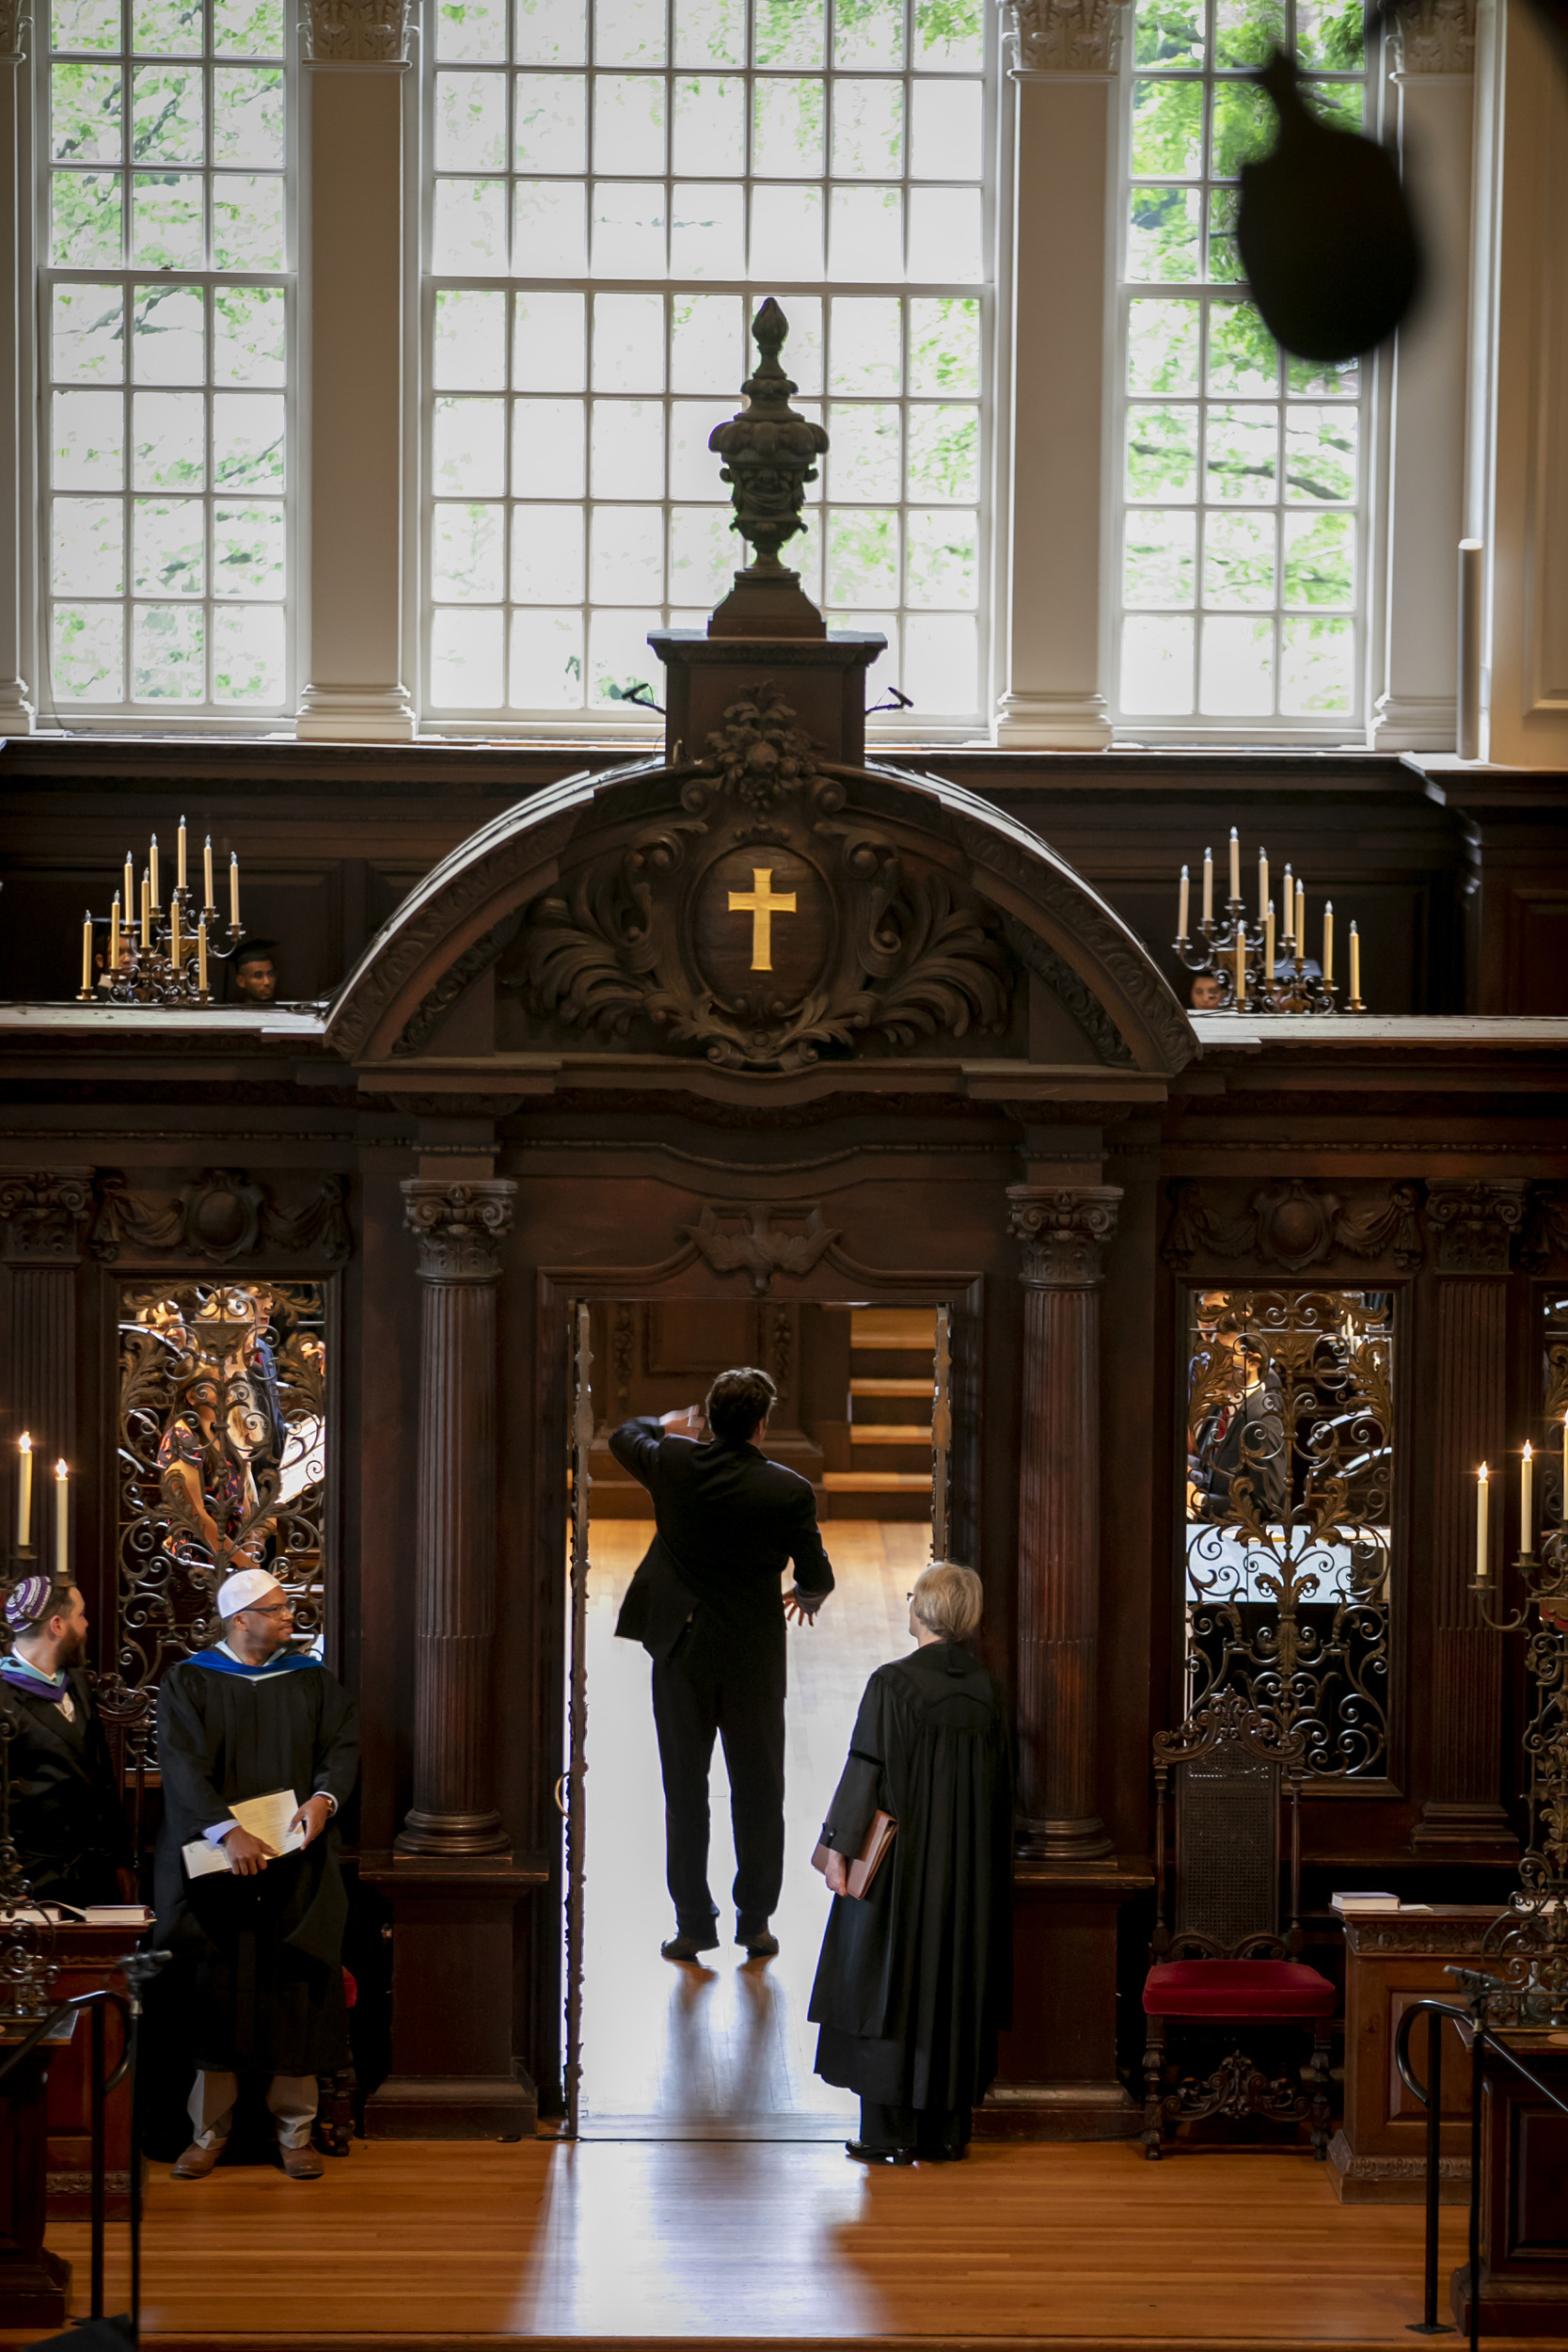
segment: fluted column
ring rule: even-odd
[[[503,1178],[454,1183],[417,1177],[404,1182],[406,1224],[419,1239],[419,1276],[422,1285],[416,1573],[416,1682],[414,1801],[396,1844],[399,1853],[454,1858],[503,1851],[510,1844],[499,1816],[490,1803],[489,1732],[490,1652],[494,1629],[498,1242],[510,1227],[516,1184]]]
[[[1019,1826],[1030,1851],[1049,1860],[1093,1860],[1114,1851],[1095,1806],[1100,1562],[1100,1302],[1103,1251],[1114,1237],[1121,1191],[1115,1186],[1010,1185],[1010,1229],[1023,1244],[1024,1326],[1022,1391],[1018,1582]]]
[[[1501,1799],[1503,1638],[1485,1628],[1469,1587],[1475,1562],[1475,1470],[1484,1459],[1499,1473],[1506,1450],[1506,1343],[1508,1272],[1513,1240],[1527,1211],[1525,1180],[1430,1182],[1426,1207],[1435,1244],[1437,1280],[1435,1391],[1430,1438],[1433,1518],[1430,1552],[1432,1667],[1426,1716],[1432,1742],[1428,1792],[1413,1841],[1417,1847],[1485,1846],[1512,1852],[1515,1845]]]
[[[81,1541],[84,1497],[89,1491],[93,1466],[90,1452],[84,1461],[77,1432],[76,1286],[84,1227],[91,1207],[91,1170],[86,1167],[42,1171],[8,1170],[0,1175],[0,1232],[10,1294],[8,1377],[5,1386],[6,1413],[0,1423],[8,1477],[4,1506],[8,1530],[15,1525],[16,1438],[25,1429],[32,1437],[36,1452],[34,1491],[34,1542],[43,1565],[52,1559],[53,1482],[49,1474],[56,1456],[69,1458],[76,1482],[74,1566],[81,1577],[89,1574]],[[89,1613],[98,1606],[95,1588],[84,1586],[90,1593]]]

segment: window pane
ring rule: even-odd
[[[515,707],[573,710],[583,703],[583,637],[581,614],[575,612],[534,612],[521,611],[513,616],[510,698]]]
[[[221,489],[282,489],[285,476],[285,405],[280,395],[241,394],[218,397],[213,404],[213,465],[214,486]],[[139,396],[136,405],[139,415],[143,403]]]
[[[1189,510],[1132,509],[1128,514],[1125,530],[1123,602],[1130,607],[1191,605],[1194,601],[1196,516]]]
[[[119,489],[123,483],[123,402],[118,393],[91,391],[55,392],[51,459],[53,482],[56,487]]]
[[[138,595],[202,596],[205,585],[205,503],[198,499],[166,500],[137,499],[132,502],[133,589]]]
[[[1203,623],[1199,703],[1201,710],[1219,716],[1268,715],[1273,710],[1274,623],[1265,619],[1211,618]]]
[[[520,400],[514,403],[512,487],[515,494],[553,498],[580,498],[586,489],[586,405],[579,400]]]
[[[91,269],[117,269],[122,261],[122,208],[121,183],[119,174],[60,170],[51,176],[50,261],[55,264]]]
[[[1192,712],[1194,625],[1191,619],[1132,615],[1122,625],[1120,703],[1126,712],[1182,715]]]
[[[512,518],[512,597],[518,603],[552,604],[581,601],[584,586],[584,517],[580,506],[562,504],[515,507]]]

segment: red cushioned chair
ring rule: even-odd
[[[1162,2157],[1165,2130],[1182,2121],[1259,2114],[1309,2129],[1315,2157],[1324,2159],[1332,2122],[1328,2093],[1331,2027],[1338,2002],[1333,1983],[1299,1960],[1300,1794],[1306,1748],[1237,1691],[1217,1692],[1179,1728],[1155,1738],[1157,1922],[1143,1998],[1147,2020],[1144,2149],[1150,2161]],[[1303,2090],[1301,2071],[1268,2074],[1242,2046],[1250,2026],[1255,2036],[1290,2026],[1311,2030],[1310,2090]],[[1166,2026],[1174,2021],[1224,2029],[1231,2046],[1212,2074],[1201,2080],[1171,2060]],[[1279,1934],[1281,1783],[1290,1809],[1290,1925]],[[1175,1781],[1174,1927],[1166,1925],[1166,1799]]]

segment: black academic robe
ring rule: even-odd
[[[135,1857],[129,1827],[116,1789],[113,1759],[85,1671],[68,1670],[67,1679],[75,1723],[67,1723],[60,1705],[6,1679],[0,1682],[4,1705],[24,1728],[8,1745],[12,1832],[24,1871],[36,1899],[78,1906],[121,1900],[116,1868],[132,1866]]]
[[[952,2112],[976,2105],[995,2075],[997,2033],[1011,2021],[1012,1788],[1009,1741],[1001,1686],[961,1644],[931,1643],[874,1672],[863,1697],[848,1760],[824,1825],[823,1840],[840,1852],[858,1853],[877,1810],[888,1811],[898,1823],[892,1846],[865,1899],[833,1898],[808,2014],[820,2029],[816,2072],[878,2104]]]
[[[356,1708],[347,1691],[321,1666],[277,1670],[258,1681],[185,1660],[167,1670],[158,1698],[159,1758],[165,1811],[155,1868],[156,1947],[169,1949],[185,1984],[181,2005],[189,2028],[189,2057],[198,2068],[303,2075],[331,2071],[346,2061],[346,2015],[341,1955],[348,1907],[338,1858],[338,1816],[304,1852],[284,1855],[252,1877],[215,1872],[192,1881],[185,1873],[181,1848],[227,1817],[234,1802],[291,1788],[299,1801],[325,1791],[345,1805],[357,1779],[359,1743]]]

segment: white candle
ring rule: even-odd
[[[141,946],[145,951],[150,947],[150,890],[149,875],[144,871],[141,888]]]
[[[118,974],[120,957],[120,910],[119,898],[117,891],[111,906],[111,926],[108,968],[112,980]]]
[[[1521,1465],[1521,1551],[1528,1555],[1533,1553],[1533,1466],[1532,1450],[1529,1440],[1525,1441]]]
[[[1351,996],[1354,1002],[1359,1003],[1361,999],[1360,972],[1360,946],[1356,924],[1353,920],[1350,934]]]
[[[134,867],[132,855],[128,851],[124,863],[124,901],[127,926],[133,922],[133,911],[135,903],[135,893]]]
[[[178,976],[181,965],[182,947],[181,922],[181,900],[177,896],[171,903],[170,919],[170,952],[174,973]]]
[[[1203,905],[1202,919],[1206,928],[1212,922],[1212,897],[1213,866],[1212,848],[1206,848],[1203,871]]]
[[[1232,900],[1239,899],[1241,895],[1240,882],[1240,852],[1238,829],[1234,826],[1230,829],[1229,845],[1229,895]]]
[[[198,928],[198,973],[199,992],[204,997],[208,991],[208,941],[206,921],[203,917]]]
[[[1270,898],[1267,902],[1265,915],[1264,983],[1266,987],[1273,982],[1276,959],[1275,930],[1275,912],[1274,900]]]
[[[1488,1571],[1489,1483],[1488,1466],[1483,1463],[1478,1473],[1477,1529],[1477,1552],[1476,1570],[1478,1581],[1485,1581]]]
[[[1259,921],[1265,916],[1269,901],[1269,863],[1266,851],[1260,848],[1259,855]]]
[[[231,929],[238,930],[240,925],[239,891],[239,880],[237,852],[231,852],[230,874],[230,919]]]
[[[23,1432],[19,1439],[19,1462],[16,1531],[18,1551],[26,1553],[31,1548],[33,1470],[32,1441],[28,1433]],[[1568,1426],[1565,1426],[1565,1459],[1568,1459]]]
[[[204,891],[203,907],[214,907],[214,875],[212,844],[210,834],[205,840],[203,856],[204,875]]]
[[[1296,905],[1294,930],[1295,958],[1298,967],[1304,962],[1306,955],[1306,896],[1305,885],[1298,880],[1296,886]]]
[[[1236,998],[1238,1009],[1245,1006],[1247,988],[1245,934],[1243,930],[1238,925],[1235,950],[1236,978]]]
[[[183,893],[187,886],[187,830],[185,818],[182,816],[178,830],[177,857],[177,882],[179,890]]]
[[[1190,883],[1188,867],[1184,865],[1180,870],[1179,892],[1179,925],[1178,937],[1184,941],[1188,935]]]
[[[1334,923],[1332,902],[1325,900],[1323,919],[1323,975],[1325,987],[1332,985],[1334,959]]]
[[[157,837],[155,834],[150,836],[149,870],[150,881],[151,906],[155,911],[160,907],[159,859]]]
[[[92,919],[89,911],[85,914],[83,930],[82,966],[82,987],[84,992],[91,991],[92,983]]]
[[[1294,896],[1291,866],[1288,863],[1285,873],[1282,914],[1284,945],[1289,948],[1292,946],[1294,935]]]
[[[68,1468],[63,1459],[55,1464],[56,1493],[55,1563],[55,1581],[63,1586],[70,1582],[70,1495]]]

